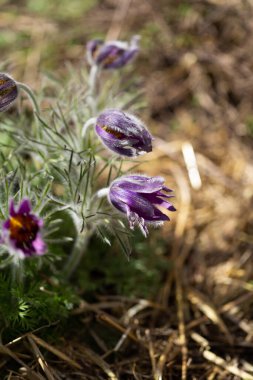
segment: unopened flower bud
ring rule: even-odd
[[[122,111],[114,109],[108,109],[101,113],[97,119],[95,129],[97,134],[107,148],[123,156],[134,157],[152,151],[152,136],[142,122],[134,116]]]
[[[104,42],[100,39],[89,41],[87,45],[87,58],[90,65],[96,65],[104,69],[117,69],[122,67],[129,63],[137,54],[139,50],[139,46],[138,44],[139,40],[139,36],[134,36],[130,43],[122,41],[112,41]]]
[[[13,103],[17,98],[18,94],[18,87],[16,83],[9,75],[2,73],[0,73],[0,112],[7,110]]]

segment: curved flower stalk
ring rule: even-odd
[[[172,191],[164,185],[164,178],[159,176],[153,177],[138,175],[127,175],[113,181],[109,189],[108,199],[113,206],[123,213],[127,215],[130,227],[133,230],[135,226],[139,227],[145,237],[147,237],[148,233],[147,225],[153,225],[155,226],[163,224],[164,221],[170,220],[168,216],[160,210],[160,207],[170,211],[175,211],[174,206],[167,200],[174,196],[166,194]]]
[[[124,66],[133,60],[139,51],[139,36],[135,36],[131,39],[130,43],[122,41],[112,41],[104,42],[98,39],[89,41],[87,45],[87,58],[90,65],[94,65],[98,66],[103,69],[116,69],[120,68]]]
[[[11,200],[9,208],[9,218],[3,223],[2,230],[1,243],[7,246],[10,254],[18,258],[22,259],[33,256],[39,256],[44,254],[46,250],[46,245],[42,239],[41,230],[43,226],[43,220],[37,217],[32,211],[31,202],[27,199],[23,199],[16,211],[13,200]]]
[[[115,109],[109,109],[102,112],[97,119],[95,129],[97,134],[107,148],[120,155],[130,157],[135,157],[152,151],[152,136],[142,122],[134,116],[122,111]]]
[[[18,96],[18,87],[16,82],[8,75],[4,73],[0,73],[0,112],[6,111],[10,106],[14,103]]]

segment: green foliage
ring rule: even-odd
[[[73,288],[66,284],[60,286],[60,284],[57,278],[49,278],[45,280],[42,273],[38,273],[35,279],[33,274],[33,278],[28,276],[24,282],[14,282],[10,276],[0,274],[0,318],[1,328],[3,331],[4,337],[7,341],[15,336],[40,327],[44,325],[53,323],[59,319],[64,320],[69,314],[69,312],[77,301]]]
[[[96,137],[94,129],[94,119],[104,108],[117,108],[134,112],[143,106],[138,87],[129,68],[124,73],[120,72],[103,73],[98,70],[95,78],[83,65],[79,70],[69,64],[67,68],[65,78],[58,79],[57,74],[51,73],[43,77],[40,94],[36,97],[26,85],[19,84],[21,94],[17,102],[19,106],[0,120],[0,224],[9,219],[9,205],[12,198],[17,206],[25,198],[30,198],[32,210],[43,222],[42,235],[47,247],[45,256],[18,260],[14,247],[8,239],[0,245],[0,269],[4,268],[0,280],[0,326],[5,342],[21,334],[68,318],[73,307],[79,300],[78,294],[95,301],[97,294],[109,294],[153,298],[162,280],[163,268],[167,268],[167,264],[163,257],[157,254],[164,242],[144,241],[137,233],[130,245],[131,233],[121,214],[112,208],[107,200],[100,197],[97,191],[109,186],[113,180],[129,171],[132,165],[136,171],[137,161],[130,159],[126,166],[127,170],[122,169],[123,159],[104,151],[103,146]],[[61,1],[27,1],[29,11],[43,17],[54,13],[56,7],[59,11],[53,20],[58,22],[73,17],[80,18],[82,14],[95,4],[95,0],[86,1],[76,0],[71,2]],[[157,28],[150,25],[146,39],[158,32]],[[32,37],[28,34],[20,33],[19,37],[28,46],[27,41]],[[31,101],[31,107],[26,109],[23,102],[27,95]],[[53,58],[57,55],[52,34]],[[128,260],[134,242],[135,247],[132,259]],[[50,55],[50,45],[45,52]],[[85,255],[80,265],[80,259],[85,251]],[[91,128],[85,129],[87,121]],[[72,276],[77,266],[79,270]],[[32,106],[37,112],[31,112]],[[2,44],[6,43],[3,37]]]
[[[163,251],[165,242],[162,240],[156,240],[143,241],[143,239],[138,233],[133,236],[135,250],[129,260],[120,252],[119,246],[115,240],[112,242],[112,249],[108,250],[107,246],[101,244],[98,239],[92,239],[91,243],[78,272],[78,282],[79,286],[83,291],[86,296],[100,293],[105,294],[105,293],[148,298],[152,298],[157,292],[162,280],[164,271],[168,270],[168,262],[159,252]]]

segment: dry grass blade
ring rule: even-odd
[[[61,359],[66,362],[71,366],[80,370],[83,368],[75,361],[67,356],[67,355],[56,348],[45,342],[45,341],[38,337],[33,334],[28,334],[28,337],[31,337],[39,346],[43,347],[52,353],[57,356]]]
[[[204,350],[203,353],[203,357],[214,364],[223,368],[228,372],[244,380],[253,380],[253,376],[245,371],[238,368],[239,367],[234,364],[231,364],[226,361],[222,358],[212,352],[208,350]]]
[[[202,187],[202,183],[200,175],[198,168],[196,157],[192,144],[188,142],[185,142],[182,147],[182,151],[187,169],[190,182],[193,189],[198,190]]]
[[[123,319],[125,324],[129,323],[132,318],[138,313],[148,307],[150,307],[153,305],[149,301],[141,299],[137,304],[132,307],[128,309]]]
[[[8,348],[2,345],[0,345],[0,354],[6,355],[12,358],[13,359],[26,370],[26,375],[29,380],[43,380],[41,376],[38,374],[37,374],[30,368],[20,359],[19,359],[17,355]]]
[[[231,335],[228,330],[225,324],[221,318],[213,305],[199,292],[194,289],[189,289],[187,295],[189,300],[192,304],[197,306],[199,310],[203,312],[212,322],[218,325],[221,330],[226,336],[230,344],[232,344],[233,340]]]
[[[179,341],[181,346],[182,358],[182,380],[186,380],[187,378],[187,364],[188,352],[186,335],[185,330],[185,326],[183,301],[183,293],[182,286],[180,278],[180,272],[176,271],[175,270],[176,291],[176,297],[178,309]]]
[[[228,362],[221,357],[212,352],[209,347],[209,342],[203,337],[197,333],[193,332],[190,337],[199,344],[200,344],[200,346],[204,348],[202,354],[205,359],[215,364],[215,365],[223,368],[228,372],[244,380],[253,380],[253,375],[252,375],[245,371],[239,368],[236,364]]]
[[[95,364],[102,369],[111,380],[118,380],[118,378],[115,373],[111,370],[109,366],[102,358],[89,348],[81,346],[79,350],[80,350],[83,355],[85,356]]]
[[[156,368],[156,370],[154,378],[156,380],[160,380],[162,379],[162,375],[165,363],[166,363],[166,359],[168,362],[168,356],[170,352],[171,351],[177,336],[176,334],[172,334],[169,338],[166,344],[165,350],[159,358]]]
[[[105,313],[100,313],[98,317],[99,317],[99,320],[108,324],[115,329],[119,331],[128,337],[135,342],[138,343],[147,348],[144,343],[137,338],[135,334],[129,331],[124,327],[120,324],[113,318],[107,314]]]
[[[151,363],[153,375],[155,380],[157,379],[156,374],[157,376],[156,363],[155,352],[153,342],[150,335],[150,331],[147,329],[145,332],[146,337],[148,342],[149,350],[149,355]]]
[[[38,347],[34,341],[31,337],[32,336],[27,336],[28,340],[31,346],[32,351],[38,363],[42,369],[46,376],[48,380],[55,380],[55,378],[50,370],[48,365],[41,352]]]
[[[121,32],[122,27],[124,24],[124,20],[127,15],[128,11],[129,8],[132,0],[123,0],[120,2],[118,2],[118,6],[115,10],[111,24],[106,37],[106,40],[114,40],[118,39]]]

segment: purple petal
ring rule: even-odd
[[[9,219],[3,223],[3,228],[5,229],[9,229],[10,227],[10,220]]]
[[[112,150],[112,148],[108,146],[108,148],[115,152],[116,153],[120,155],[130,157],[134,157],[138,156],[139,152],[135,150],[137,149],[129,148],[131,147],[125,148],[114,147]]]
[[[38,233],[35,240],[34,240],[32,244],[34,251],[35,255],[42,255],[44,254],[46,249],[46,245],[43,240],[40,234]]]
[[[10,216],[14,217],[15,215],[16,217],[15,204],[14,206],[14,201],[13,198],[10,202],[9,208],[9,212]]]
[[[157,194],[144,194],[143,197],[144,197],[153,204],[156,205],[158,205],[162,207],[171,211],[176,211],[175,207],[169,202],[166,200],[164,200],[159,197],[157,197]]]
[[[167,192],[171,192],[174,191],[165,186],[163,186],[162,190]]]
[[[138,193],[130,192],[130,191],[119,188],[115,189],[116,190],[111,189],[110,196],[111,201],[114,205],[118,200],[128,205],[132,212],[133,211],[137,213],[137,214],[145,219],[148,216],[152,217],[150,216],[154,215],[154,206],[147,200],[139,194]]]
[[[86,46],[87,50],[93,54],[97,49],[97,48],[103,44],[103,41],[99,39],[94,39],[96,40],[92,40],[88,42]]]
[[[162,197],[169,199],[169,198],[173,198],[176,196],[172,195],[168,195],[164,193],[161,191],[157,191],[156,194],[157,196]]]
[[[17,214],[28,214],[30,213],[32,208],[31,205],[30,201],[28,199],[24,199],[20,204]]]
[[[159,210],[160,209],[154,208],[155,212],[153,216],[151,217],[153,218],[146,217],[145,220],[150,223],[155,222],[167,221],[171,219],[170,218]]]
[[[138,49],[132,49],[134,50],[130,50],[123,52],[120,56],[120,53],[118,56],[112,63],[105,66],[105,68],[111,69],[116,68],[120,68],[124,66],[129,62],[137,55],[138,51]]]
[[[127,175],[129,176],[122,177],[118,180],[114,181],[115,185],[126,189],[132,191],[140,193],[151,193],[156,192],[162,189],[163,187],[164,182],[164,178],[159,176],[155,177],[148,177],[136,175]]]
[[[111,45],[106,45],[102,46],[99,52],[96,62],[103,65],[103,68],[110,68],[114,61],[119,55],[123,54],[124,50],[123,50],[118,47]]]
[[[91,40],[93,41],[89,41],[86,46],[87,52],[87,59],[89,64],[91,65],[96,64],[96,53],[98,52],[99,48],[99,46],[103,45],[103,41],[101,40]]]

